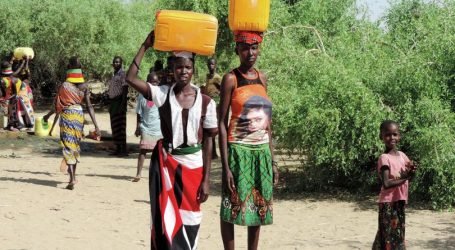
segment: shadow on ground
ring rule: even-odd
[[[4,177],[0,177],[0,181],[6,181],[19,182],[33,184],[37,185],[53,187],[57,187],[57,185],[63,183],[63,182],[56,181],[50,180],[46,180],[31,178],[20,178]]]
[[[37,137],[31,133],[23,132],[2,131],[0,133],[0,150],[11,150],[12,152],[16,152],[20,149],[30,148],[32,152],[43,154],[43,157],[53,157],[61,155],[60,139],[57,137]],[[111,137],[103,137],[101,141],[96,141],[91,139],[85,138],[82,140],[80,145],[81,149],[81,155],[85,155],[93,157],[99,157],[103,158],[110,157],[115,157],[108,154],[115,149]],[[136,158],[139,151],[139,143],[128,143],[128,147],[130,155],[124,158]],[[103,135],[108,132],[102,131]],[[20,158],[20,155],[16,156]]]
[[[81,175],[84,176],[91,177],[108,178],[116,180],[124,180],[131,181],[133,177],[132,176],[120,175],[112,175],[94,174],[84,174],[86,175]]]
[[[438,223],[445,225],[445,227],[441,229],[442,228],[432,228],[432,230],[438,234],[443,235],[447,235],[447,237],[436,239],[426,241],[424,240],[415,240],[411,242],[410,241],[409,247],[413,249],[415,248],[422,249],[455,249],[455,222],[444,222],[442,223]]]
[[[13,170],[7,169],[3,171],[6,171],[4,172],[17,173],[22,173],[35,174],[40,175],[53,176],[55,175],[49,172],[35,171],[25,171]]]

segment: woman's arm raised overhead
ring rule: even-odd
[[[137,76],[140,69],[140,65],[147,49],[153,46],[154,38],[154,30],[148,34],[146,39],[139,49],[129,68],[127,73],[126,80],[128,84],[140,93],[147,99],[151,99],[151,90],[148,84]]]

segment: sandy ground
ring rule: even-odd
[[[19,135],[11,133],[1,132],[0,147],[0,249],[149,249],[149,207],[147,178],[143,178],[138,184],[130,181],[136,170],[138,138],[134,137],[135,119],[134,111],[128,114],[128,138],[131,153],[129,158],[115,158],[108,156],[109,142],[97,142],[87,139],[83,143],[82,162],[78,166],[78,183],[73,191],[64,190],[68,177],[58,171],[61,157],[57,138],[39,138],[25,134]],[[377,215],[374,197],[359,202],[333,198],[317,198],[300,194],[276,195],[274,207],[274,224],[261,229],[260,249],[369,249],[376,233],[377,225]],[[407,229],[406,234],[409,249],[455,249],[455,214],[448,212],[437,212],[408,208],[407,213]],[[212,167],[212,195],[203,206],[204,217],[200,232],[199,249],[222,249],[218,215],[220,204],[220,165],[217,160]],[[236,249],[246,249],[246,227],[236,227]],[[110,133],[109,121],[107,113],[98,113],[97,118],[106,135]],[[142,176],[147,176],[148,172],[146,167]],[[87,125],[86,132],[93,126]]]

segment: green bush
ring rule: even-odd
[[[322,190],[330,186],[348,187],[352,190],[369,190],[376,183],[375,160],[383,149],[378,136],[378,127],[382,119],[395,119],[400,123],[403,136],[401,149],[420,164],[420,169],[411,189],[411,197],[429,202],[436,208],[447,208],[455,205],[454,176],[455,135],[453,105],[455,63],[453,57],[454,1],[448,1],[441,4],[426,3],[422,1],[401,1],[394,4],[386,17],[386,30],[366,20],[353,20],[352,8],[343,2],[335,2],[330,8],[303,0],[294,1],[287,14],[280,14],[295,21],[291,24],[285,20],[273,20],[269,38],[265,43],[260,65],[269,75],[271,94],[275,104],[274,113],[274,133],[282,147],[305,156],[303,167],[304,187],[313,190]],[[297,16],[306,10],[307,15]]]
[[[42,85],[52,92],[54,85],[63,80],[65,68],[68,58],[77,54],[81,59],[87,77],[103,80],[112,72],[111,62],[114,55],[121,55],[127,63],[131,60],[146,35],[151,29],[154,17],[150,5],[144,2],[135,2],[128,5],[115,0],[106,0],[92,1],[88,0],[72,1],[30,0],[18,0],[13,4],[9,1],[0,1],[0,6],[2,10],[0,14],[0,31],[3,35],[0,46],[0,51],[5,54],[20,46],[31,46],[35,51],[36,55],[32,67],[32,79],[35,86]],[[148,64],[143,66],[143,74],[147,73]]]

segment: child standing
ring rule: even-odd
[[[136,111],[137,115],[137,128],[135,134],[137,136],[141,135],[140,146],[140,152],[138,158],[137,173],[136,177],[131,181],[138,182],[141,178],[141,173],[146,155],[147,152],[151,152],[155,146],[157,141],[162,138],[160,126],[160,121],[158,109],[156,105],[151,101],[146,100],[141,94],[139,94]],[[155,72],[151,72],[148,76],[148,81],[153,85],[157,86],[160,82],[158,76]]]
[[[379,226],[373,246],[373,250],[380,249],[406,249],[405,242],[405,208],[408,198],[408,183],[415,174],[416,168],[413,162],[402,152],[397,150],[397,145],[400,140],[399,124],[390,120],[386,120],[380,124],[380,139],[385,143],[385,152],[378,158],[377,169],[382,185],[379,197],[379,218],[378,222]]]

